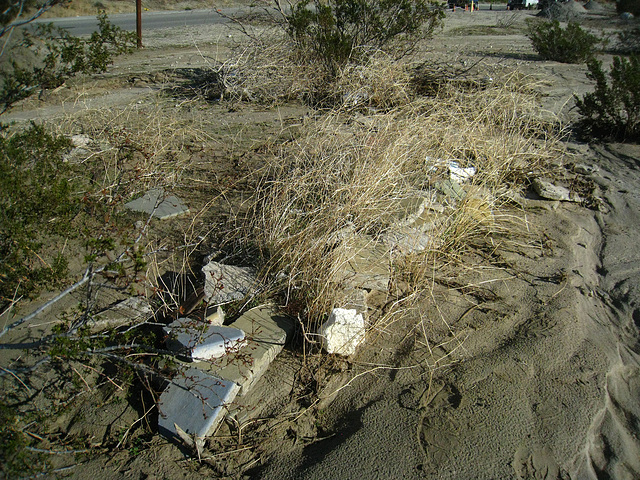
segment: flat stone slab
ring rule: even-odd
[[[251,268],[226,265],[216,262],[208,262],[202,269],[205,279],[205,283],[204,290],[205,294],[204,299],[209,305],[213,306],[225,304],[234,301],[243,299],[256,285],[255,271]]]
[[[146,298],[136,297],[130,297],[93,316],[93,321],[90,325],[92,331],[97,331],[112,328],[116,328],[124,325],[141,323],[152,317],[154,312]]]
[[[402,227],[385,232],[382,236],[382,240],[389,249],[405,254],[420,252],[436,245],[431,235],[420,229],[411,227]]]
[[[233,354],[221,358],[209,363],[195,364],[199,368],[204,369],[219,377],[228,379],[240,385],[239,395],[243,396],[253,387],[266,371],[269,366],[283,348],[295,325],[291,318],[278,314],[272,306],[262,306],[251,309],[229,326],[246,332],[246,345]]]
[[[239,390],[239,386],[233,382],[219,378],[195,368],[190,368],[173,380],[161,395],[158,402],[159,416],[158,425],[160,433],[169,438],[180,437],[176,426],[189,435],[203,438],[213,433],[231,405]]]
[[[581,202],[581,198],[577,194],[562,186],[553,184],[550,180],[543,178],[535,178],[532,182],[533,188],[538,195],[544,199],[553,200],[573,202]]]
[[[124,206],[130,210],[145,213],[153,216],[154,218],[165,219],[188,213],[189,209],[179,198],[171,194],[167,194],[161,189],[152,189],[139,198],[126,203]]]
[[[380,290],[387,291],[390,279],[390,251],[385,245],[375,242],[368,238],[364,237],[355,240],[354,243],[346,248],[346,258],[342,270],[342,276],[341,280],[349,287],[356,288],[365,288],[369,290]]]
[[[194,360],[209,360],[237,352],[245,343],[245,333],[242,329],[210,324],[193,320],[188,318],[180,318],[164,328],[168,335],[167,342],[167,347]]]

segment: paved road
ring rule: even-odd
[[[201,10],[149,12],[143,12],[142,19],[143,32],[147,30],[187,26],[207,25],[228,22],[225,18],[217,14],[214,9],[199,9]],[[76,17],[45,19],[40,19],[33,22],[34,24],[41,23],[52,23],[56,26],[66,29],[72,34],[78,36],[90,34],[97,30],[98,23],[95,16]],[[136,18],[135,14],[114,14],[109,16],[109,21],[124,30],[135,31],[135,24]],[[225,13],[231,14],[236,13],[239,9],[223,9]]]

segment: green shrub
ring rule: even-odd
[[[583,135],[601,138],[608,138],[621,140],[640,141],[640,56],[634,55],[627,59],[615,56],[608,76],[609,80],[602,68],[602,63],[594,59],[588,63],[589,72],[588,76],[596,82],[595,92],[587,94],[581,99],[576,98],[576,105],[582,117],[580,124]]]
[[[14,297],[27,296],[40,284],[58,279],[66,273],[67,262],[61,255],[55,255],[51,258],[43,258],[41,251],[43,247],[42,240],[45,235],[64,234],[68,231],[71,219],[79,209],[79,199],[74,196],[74,186],[69,165],[63,161],[63,155],[70,146],[69,140],[63,137],[54,137],[46,133],[42,126],[32,125],[28,130],[10,137],[0,135],[0,307],[4,307]]]
[[[621,53],[636,53],[640,52],[640,27],[636,27],[629,30],[623,31],[618,33],[618,45],[616,45],[616,52]]]
[[[530,22],[527,35],[536,51],[543,59],[556,61],[564,63],[580,63],[588,60],[593,57],[593,53],[596,46],[601,40],[597,37],[585,31],[576,22],[569,22],[566,28],[562,28],[557,20],[550,21]]]
[[[349,61],[359,61],[364,59],[370,51],[386,48],[391,44],[402,45],[402,51],[406,52],[411,44],[406,42],[415,39],[419,34],[422,38],[429,37],[441,23],[445,13],[441,7],[427,0],[303,0],[294,6],[290,14],[286,16],[288,32],[301,50],[310,51],[325,65],[330,73],[336,73],[339,67]]]
[[[73,36],[66,30],[54,27],[50,24],[38,25],[35,34],[25,33],[24,41],[18,48],[30,51],[35,59],[36,65],[29,64],[23,65],[14,60],[8,63],[10,67],[0,72],[0,102],[3,106],[0,114],[8,110],[13,104],[35,93],[39,89],[51,89],[61,85],[69,78],[80,73],[99,73],[104,72],[115,56],[132,51],[136,40],[133,32],[125,32],[110,23],[105,12],[98,14],[99,30],[93,33],[88,40]]]

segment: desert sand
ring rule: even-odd
[[[355,359],[303,359],[293,350],[285,351],[271,367],[259,391],[246,400],[260,413],[246,424],[246,434],[254,443],[252,449],[233,449],[214,460],[218,468],[198,464],[190,453],[155,435],[140,454],[117,453],[94,456],[63,473],[71,478],[194,478],[211,477],[283,479],[372,479],[376,478],[477,479],[636,479],[640,476],[640,251],[637,243],[640,229],[640,145],[587,142],[573,134],[567,138],[568,153],[559,169],[560,181],[592,200],[583,204],[543,200],[532,193],[513,202],[510,213],[521,220],[518,241],[504,240],[480,269],[458,272],[455,285],[434,283],[432,303],[426,303],[420,317],[408,316],[370,334]],[[569,123],[575,116],[571,96],[592,90],[584,65],[568,65],[539,60],[522,32],[502,35],[464,29],[495,26],[500,21],[522,26],[531,12],[488,11],[474,13],[448,11],[445,30],[434,39],[430,53],[440,60],[467,65],[479,60],[488,72],[511,69],[538,79],[541,105]],[[164,61],[197,63],[200,50],[165,52],[165,60],[151,60],[153,49],[143,55],[155,69]],[[298,408],[307,393],[299,388],[300,382],[317,386],[304,409]],[[223,426],[218,442],[237,434],[230,426]],[[163,34],[147,39],[149,47],[161,48]],[[115,65],[124,71],[141,60],[134,58]],[[611,16],[598,18],[615,31],[617,20]],[[15,111],[15,119],[39,114]],[[201,31],[186,44],[212,34]],[[322,377],[314,375],[314,362],[321,365]],[[313,381],[299,382],[304,374]]]

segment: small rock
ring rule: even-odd
[[[344,291],[344,299],[342,303],[342,308],[349,309],[354,309],[357,313],[362,314],[366,318],[368,314],[368,310],[367,297],[368,294],[366,290],[358,288],[349,288]]]
[[[575,164],[573,168],[573,171],[579,174],[586,175],[597,173],[599,169],[596,165],[576,164]]]
[[[434,245],[433,238],[432,236],[419,229],[408,227],[400,229],[396,229],[385,232],[382,236],[382,239],[385,244],[391,250],[396,250],[404,254],[408,254],[423,251]]]
[[[202,269],[205,279],[205,283],[204,290],[205,294],[204,301],[211,305],[219,305],[242,299],[256,286],[255,270],[251,268],[226,265],[213,261],[206,264]]]
[[[92,331],[97,331],[112,328],[116,328],[125,325],[141,323],[147,320],[153,315],[153,311],[147,299],[142,297],[130,297],[93,316],[93,322],[90,326]]]
[[[575,202],[580,202],[581,200],[579,196],[565,187],[556,185],[546,179],[540,178],[536,178],[532,181],[532,185],[536,193],[541,197],[545,199],[552,200]]]
[[[454,182],[463,183],[472,178],[476,173],[475,167],[460,167],[458,162],[452,161],[448,163],[448,167],[450,174],[450,179]]]
[[[358,314],[355,309],[349,309],[335,308],[329,318],[319,329],[323,347],[328,353],[348,356],[354,354],[358,345],[364,340],[366,327],[364,318],[362,314]]]
[[[206,319],[209,324],[217,326],[222,326],[224,322],[225,316],[224,312],[221,307],[222,306],[217,306],[217,310],[209,314],[207,314]]]
[[[92,142],[91,138],[87,136],[77,134],[79,135],[72,135],[71,137],[71,141],[74,147],[85,148],[89,147],[89,146]]]
[[[458,182],[451,180],[446,180],[442,182],[439,182],[436,186],[440,192],[441,192],[447,197],[454,200],[462,200],[465,198],[466,194]]]

